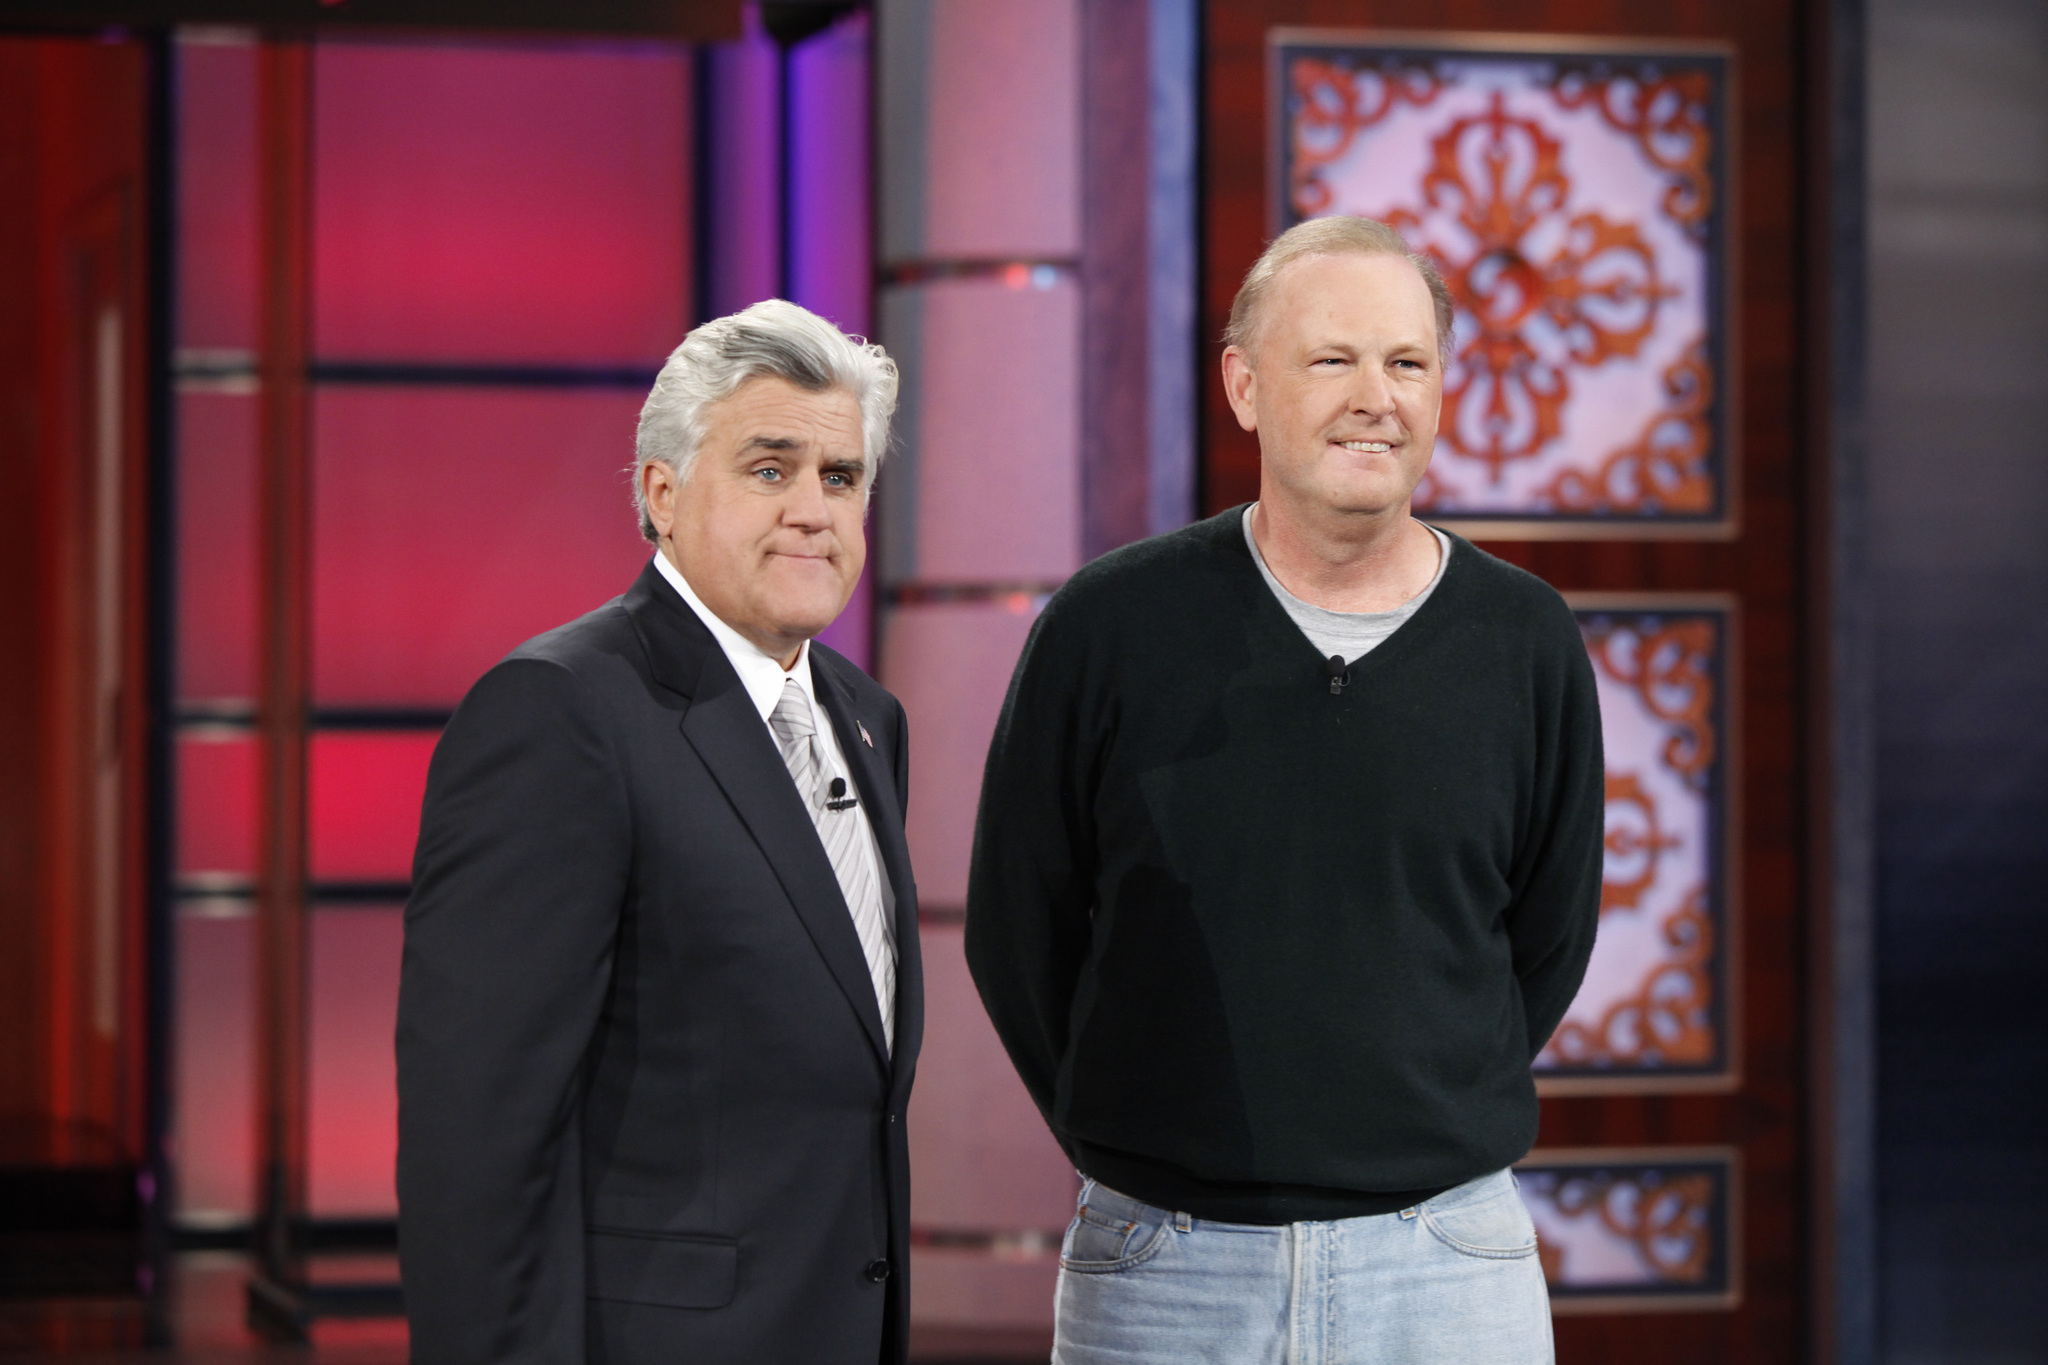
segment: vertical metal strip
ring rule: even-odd
[[[301,1231],[307,1206],[307,805],[310,566],[309,409],[312,50],[306,41],[266,39],[259,54],[262,316],[258,365],[261,380],[258,554],[261,574],[259,636],[260,841],[257,907],[258,1213],[256,1249],[259,1274],[279,1286],[301,1281]]]

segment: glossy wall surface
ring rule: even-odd
[[[2048,1257],[2030,1232],[2048,1212],[2048,1014],[2039,985],[2048,968],[2048,534],[2048,312],[2048,12],[2026,0],[1877,0],[1869,6],[1869,545],[1877,773],[1879,1324],[1884,1362],[2048,1359]]]

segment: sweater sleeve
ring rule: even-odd
[[[1598,928],[1604,856],[1605,786],[1601,723],[1595,679],[1572,616],[1561,611],[1569,641],[1560,643],[1539,710],[1538,800],[1507,921],[1525,1013],[1528,1043],[1532,1062],[1564,1016],[1582,981]]]
[[[1086,817],[1096,739],[1089,718],[1100,714],[1087,703],[1081,642],[1056,597],[1035,624],[1020,658],[995,729],[984,774],[970,866],[965,935],[966,959],[984,1005],[1024,1084],[1050,1125],[1053,1121],[1056,1079],[1066,1053],[1071,1005],[1090,940],[1095,859],[1093,837]]]

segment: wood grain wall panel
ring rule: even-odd
[[[1809,645],[1803,559],[1807,363],[1812,345],[1803,311],[1806,9],[1788,0],[1751,0],[1719,5],[1628,0],[1453,0],[1420,16],[1410,7],[1368,0],[1213,0],[1207,10],[1203,171],[1203,335],[1219,334],[1239,281],[1268,234],[1266,32],[1274,26],[1369,27],[1727,40],[1736,46],[1735,388],[1737,407],[1740,535],[1725,541],[1490,542],[1484,547],[1566,590],[1722,592],[1739,601],[1742,743],[1735,788],[1743,1078],[1733,1094],[1546,1099],[1540,1142],[1544,1148],[1732,1144],[1742,1153],[1743,1298],[1732,1312],[1581,1316],[1558,1319],[1558,1359],[1566,1365],[1612,1362],[1784,1362],[1804,1358],[1807,1266],[1804,995],[1805,883],[1810,838],[1802,684]],[[1258,496],[1257,441],[1237,427],[1223,399],[1212,346],[1203,385],[1205,509],[1211,513]]]

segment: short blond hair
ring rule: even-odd
[[[1275,278],[1288,265],[1306,256],[1354,254],[1398,256],[1417,268],[1432,297],[1440,359],[1449,362],[1453,340],[1454,300],[1442,276],[1428,256],[1412,251],[1400,233],[1383,222],[1358,216],[1335,215],[1305,220],[1275,238],[1248,271],[1234,300],[1223,338],[1224,345],[1249,351],[1261,305]]]

